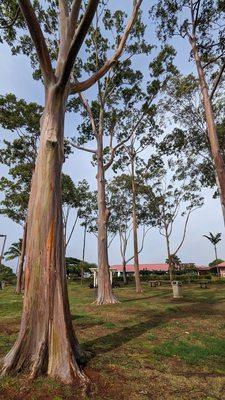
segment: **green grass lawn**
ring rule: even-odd
[[[180,300],[172,300],[170,287],[149,288],[146,284],[141,295],[136,294],[133,286],[116,289],[115,292],[121,304],[98,307],[92,303],[95,297],[95,291],[77,284],[69,284],[70,303],[73,321],[78,337],[84,348],[91,351],[93,355],[85,369],[92,382],[89,393],[83,396],[73,388],[46,378],[41,378],[29,385],[25,377],[19,378],[11,377],[0,379],[0,400],[30,400],[43,399],[58,400],[62,399],[127,400],[140,400],[145,399],[160,400],[189,399],[220,400],[225,399],[225,285],[212,286],[208,289],[201,289],[196,285],[185,288],[184,298]],[[0,357],[5,355],[15,340],[19,327],[22,302],[22,297],[15,295],[12,288],[0,292]]]

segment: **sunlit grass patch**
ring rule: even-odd
[[[189,364],[201,365],[210,369],[214,369],[225,372],[225,339],[207,336],[203,336],[197,333],[194,333],[181,340],[181,339],[176,340],[176,339],[167,340],[154,347],[154,352],[157,356],[164,357],[174,357],[185,362]]]

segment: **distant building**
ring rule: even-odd
[[[214,266],[208,266],[200,265],[196,265],[197,270],[199,275],[205,275],[209,273],[214,273],[221,277],[225,277],[225,262],[223,262]]]
[[[169,264],[165,263],[158,263],[156,264],[139,264],[139,271],[159,272],[162,272],[167,273],[169,268]],[[122,265],[112,265],[112,268],[117,271],[117,276],[121,276],[122,275],[123,267]],[[127,274],[134,274],[134,265],[129,264],[127,265],[126,266],[126,270]]]
[[[199,265],[192,263],[180,264],[182,265],[177,266],[177,269],[182,271],[182,269],[188,269],[197,271],[198,275],[205,275],[210,273],[214,273],[218,275],[218,276],[225,277],[225,262],[223,262],[215,266],[211,266]],[[155,264],[140,264],[139,267],[139,271],[143,271],[156,272],[168,273],[169,268],[169,264],[167,263],[159,263]],[[122,275],[123,270],[123,266],[121,265],[112,265],[111,267],[117,275],[118,277]],[[130,264],[129,264],[127,265],[126,266],[126,271],[129,276],[130,273],[130,275],[134,274],[134,265]]]
[[[205,275],[211,272],[211,268],[210,270],[211,267],[203,265],[196,265],[196,270],[197,268],[198,275]]]
[[[225,277],[225,262],[223,262],[221,263],[216,266],[219,271],[219,275],[222,277]]]

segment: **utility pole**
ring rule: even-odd
[[[0,237],[4,238],[1,252],[0,259],[0,265],[1,265],[3,258],[4,252],[6,241],[7,235],[1,234],[0,233]]]

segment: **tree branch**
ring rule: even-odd
[[[11,22],[1,25],[0,24],[0,29],[3,29],[12,27],[14,25],[18,18],[20,13],[20,8],[19,5],[16,11],[15,15]]]
[[[93,133],[96,138],[97,136],[97,132],[96,128],[93,114],[90,106],[85,96],[83,95],[85,94],[80,93],[79,96],[83,104],[83,105],[87,112],[89,116],[91,123]]]
[[[138,251],[138,253],[139,255],[142,251],[144,247],[144,244],[145,238],[147,234],[151,228],[152,227],[148,228],[145,232],[145,226],[143,229],[142,243],[141,246]],[[133,259],[134,259],[134,255],[131,257],[127,260],[126,259],[126,264]]]
[[[18,0],[21,11],[25,19],[32,39],[36,49],[40,64],[42,73],[45,81],[47,84],[55,80],[55,76],[54,72],[52,68],[49,52],[40,25],[36,16],[32,5],[31,4],[30,0]]]
[[[142,241],[140,249],[138,250],[138,254],[140,254],[144,247],[144,244],[145,238],[147,234],[151,228],[150,226],[147,230],[145,230],[145,226],[144,225],[143,230]]]
[[[65,248],[66,247],[67,247],[70,241],[76,225],[78,220],[78,213],[76,217],[73,225],[69,236],[67,241],[66,242]]]
[[[139,0],[135,1],[134,6],[130,20],[128,22],[123,35],[121,39],[117,49],[112,57],[108,60],[105,63],[98,71],[85,81],[77,83],[71,88],[71,94],[75,94],[75,93],[87,90],[89,88],[101,78],[105,75],[105,74],[119,58],[121,55],[125,46],[131,29],[137,17],[138,12],[143,0]]]
[[[71,5],[71,10],[69,18],[69,29],[68,34],[71,39],[73,38],[77,25],[77,23],[81,6],[81,0],[73,0],[72,7]]]
[[[201,0],[198,0],[196,4],[197,7],[196,12],[194,19],[193,29],[193,33],[195,36],[197,26],[199,13]]]
[[[144,113],[142,113],[136,124],[127,138],[126,138],[116,145],[112,150],[110,159],[108,163],[104,166],[104,170],[106,171],[112,164],[114,160],[116,151],[128,141],[136,131],[139,125],[143,118]]]
[[[98,153],[97,152],[97,150],[93,150],[82,146],[80,146],[76,144],[72,141],[68,139],[65,140],[72,146],[80,150],[81,150],[94,154]]]
[[[75,60],[82,45],[92,21],[98,5],[100,0],[89,0],[86,10],[80,23],[73,37],[70,48],[68,53],[67,58],[64,64],[62,73],[60,79],[58,83],[59,88],[64,88],[68,82]]]
[[[222,53],[218,56],[209,61],[204,65],[201,67],[204,69],[208,67],[210,65],[215,62],[219,59],[224,56],[224,52]]]
[[[107,248],[109,248],[115,238],[117,234],[118,233],[114,233],[109,241],[107,245]]]
[[[195,210],[194,209],[192,210],[191,210],[188,212],[184,227],[184,230],[182,239],[180,244],[176,250],[173,254],[176,255],[182,246],[184,242],[186,234],[188,222],[190,217],[191,212]]]
[[[225,69],[225,61],[224,64],[223,64],[217,77],[215,80],[214,85],[212,91],[210,95],[210,99],[212,102],[213,97],[218,86],[221,80],[223,73]]]
[[[67,0],[59,0],[59,10],[60,28],[60,42],[64,43],[66,39],[67,34],[68,22],[69,12]]]

